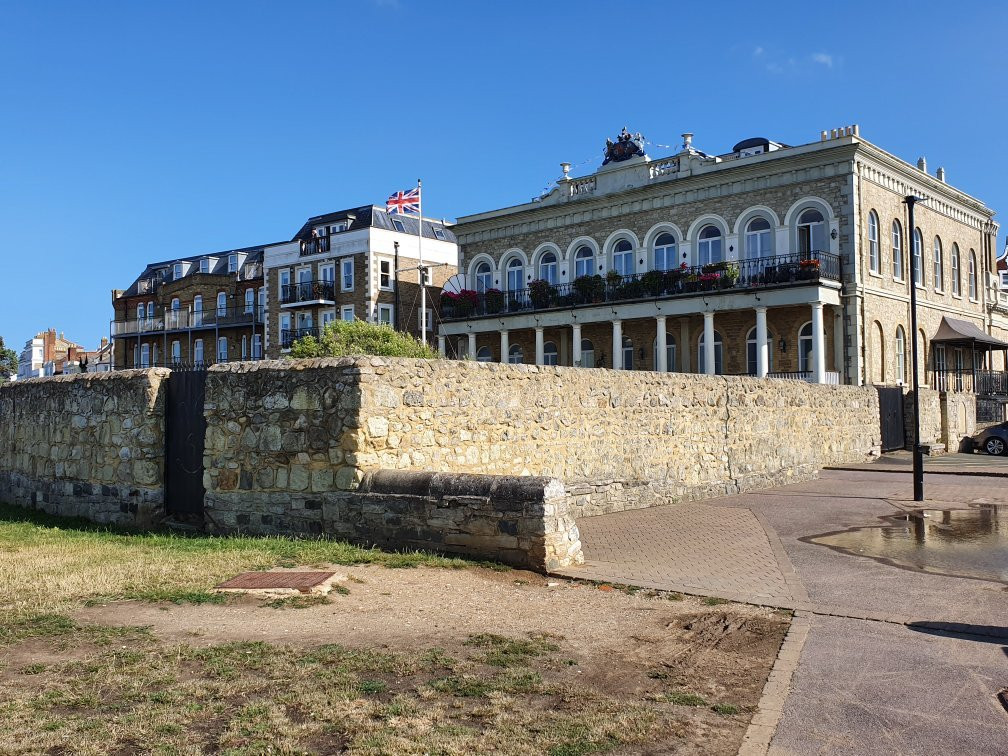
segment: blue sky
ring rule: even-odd
[[[865,138],[911,162],[925,154],[931,169],[943,164],[952,183],[998,209],[1008,208],[1005,161],[1007,7],[1001,3],[875,2],[818,3],[422,2],[418,0],[366,0],[339,2],[0,2],[0,333],[17,351],[34,332],[52,326],[90,347],[108,332],[112,289],[128,286],[146,262],[286,239],[312,214],[375,202],[423,177],[425,214],[450,218],[529,200],[559,175],[559,162],[571,161],[580,175],[598,165],[604,140],[625,125],[657,144],[675,144],[689,130],[701,150],[721,153],[746,136],[764,136],[795,145],[817,140],[820,130],[858,122]]]

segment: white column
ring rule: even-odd
[[[582,358],[581,347],[581,325],[575,322],[572,326],[572,365],[579,366]]]
[[[655,350],[656,371],[661,372],[667,372],[668,368],[667,361],[667,349],[666,320],[666,316],[656,316],[657,330]]]
[[[704,373],[708,375],[714,375],[716,366],[715,361],[714,328],[714,312],[704,312]]]
[[[689,326],[689,321],[685,318],[680,319],[680,343],[678,346],[680,356],[681,372],[686,373],[692,372],[691,359],[691,348]]]
[[[467,356],[470,359],[475,359],[476,355],[476,334],[472,332],[468,333]]]
[[[758,378],[765,378],[768,372],[769,356],[769,348],[767,342],[767,307],[756,307],[756,373]]]
[[[508,363],[509,359],[509,332],[506,330],[500,330],[500,342],[501,352],[500,363]]]
[[[544,365],[544,331],[543,327],[535,327],[535,365]]]
[[[825,383],[824,348],[823,304],[815,301],[812,305],[812,348],[811,361],[812,379],[814,383]]]
[[[834,334],[833,338],[834,354],[834,369],[838,374],[838,382],[843,383],[843,363],[844,342],[842,312],[841,308],[837,307],[834,311]]]
[[[443,358],[446,354],[446,340],[444,335],[438,335],[438,349],[439,353]]]
[[[622,324],[620,320],[612,320],[612,358],[611,363],[613,369],[622,369]]]

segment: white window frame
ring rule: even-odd
[[[698,254],[698,264],[702,266],[705,265],[723,261],[724,259],[724,234],[718,226],[711,224],[707,224],[699,231],[697,244]],[[703,235],[708,229],[712,229],[716,232],[716,236],[710,236],[704,237]]]
[[[201,364],[205,362],[204,349],[204,344],[202,339],[195,339],[193,343],[193,362],[196,364]]]
[[[252,340],[252,359],[255,360],[262,359],[262,333],[254,333]]]
[[[474,287],[477,292],[484,293],[492,287],[493,283],[493,272],[492,267],[488,262],[484,261],[477,264],[474,276]]]
[[[595,268],[595,257],[594,250],[588,245],[581,245],[575,252],[575,278],[594,275],[596,271]],[[583,251],[588,254],[584,256],[580,255]],[[587,270],[583,269],[587,264]]]
[[[506,273],[507,291],[512,292],[520,291],[525,288],[525,277],[524,264],[520,257],[514,256],[507,261],[505,269]]]
[[[493,361],[493,354],[492,349],[488,346],[485,345],[478,348],[475,357],[476,361],[485,363],[489,363]]]
[[[394,305],[379,303],[377,306],[377,324],[386,324],[394,328]],[[383,320],[383,313],[387,318],[387,320]]]
[[[216,298],[216,314],[218,318],[227,316],[227,292],[219,291]],[[223,306],[221,303],[223,300]]]
[[[184,267],[182,263],[175,263],[173,267],[173,280],[179,280],[183,277],[184,273]]]
[[[354,290],[354,261],[352,257],[342,258],[340,262],[341,277],[340,282],[341,291],[346,292]],[[348,283],[348,271],[349,273],[349,286]]]
[[[951,292],[954,297],[961,298],[962,294],[961,289],[961,254],[957,243],[953,243],[951,263],[951,274],[952,278],[951,285]]]
[[[331,322],[336,321],[336,313],[335,309],[325,309],[327,310],[322,310],[320,314],[321,318],[321,327],[324,328]]]
[[[394,230],[401,233],[405,233],[405,227],[403,222],[399,219],[393,218],[391,220]]]
[[[243,361],[247,359],[248,355],[247,351],[248,347],[248,339],[247,335],[243,334],[241,344],[241,360]]]
[[[543,352],[543,365],[556,366],[559,364],[559,351],[556,343],[552,341],[548,341],[544,343]]]
[[[621,349],[622,359],[621,369],[626,370],[634,370],[634,347],[632,339],[627,336],[623,336]]]
[[[142,343],[140,349],[140,368],[146,368],[150,367],[150,343]]]
[[[905,281],[905,258],[902,244],[903,240],[902,227],[898,220],[894,220],[891,226],[892,256],[893,274],[893,279],[900,282]]]
[[[757,375],[758,358],[756,332],[756,328],[752,327],[747,334],[746,344],[747,366],[747,374],[751,376]],[[774,368],[774,336],[771,331],[767,328],[767,343],[768,353],[767,372],[773,372]]]
[[[559,279],[558,275],[559,269],[559,265],[556,254],[551,251],[547,251],[541,256],[539,264],[539,278],[546,281],[552,285],[558,284]]]
[[[288,334],[291,330],[291,317],[290,313],[280,313],[278,320],[278,325],[279,341],[283,349],[290,348],[283,346],[283,338],[285,330]]]
[[[523,364],[524,358],[522,347],[516,344],[510,346],[509,349],[507,360],[509,364]]]
[[[216,354],[217,362],[220,363],[224,363],[228,362],[228,345],[226,336],[220,336],[217,340]]]
[[[423,315],[424,321],[426,326],[426,330],[429,335],[432,331],[432,311],[429,307]],[[417,321],[419,324],[421,316],[421,311],[418,307],[417,314]],[[418,330],[419,333],[419,327]]]
[[[335,285],[335,266],[331,263],[319,265],[319,279],[324,282]]]
[[[653,269],[663,271],[671,270],[677,267],[678,261],[677,243],[674,235],[669,232],[662,232],[657,237],[655,241],[653,256]],[[671,243],[659,244],[659,242],[667,237],[671,239]]]
[[[906,383],[906,342],[905,333],[902,326],[897,326],[895,337],[896,379],[901,386]]]
[[[379,259],[379,288],[383,290],[393,290],[392,261],[387,259]]]
[[[971,302],[975,302],[979,300],[979,292],[977,272],[977,261],[975,251],[971,249],[968,264],[968,296]]]
[[[913,283],[920,288],[925,288],[925,279],[922,248],[923,248],[923,236],[919,229],[915,227],[913,235],[912,258],[912,271]]]
[[[674,336],[670,333],[666,333],[666,372],[677,372],[676,357],[676,341]],[[653,349],[654,353],[653,357],[654,369],[657,370],[658,366],[657,354],[659,349],[656,338],[653,342]]]
[[[723,338],[719,331],[715,329],[714,333],[715,375],[723,375]],[[698,337],[697,342],[698,351],[697,352],[698,357],[697,364],[699,373],[703,374],[705,366],[704,341],[704,334],[702,330]]]
[[[354,307],[353,305],[345,305],[340,308],[340,319],[346,322],[352,322],[355,320]]]
[[[797,249],[800,254],[810,254],[817,251],[829,252],[826,231],[826,216],[816,207],[806,207],[799,213],[796,227],[797,241]],[[809,211],[818,214],[820,220],[801,221]],[[803,249],[803,244],[807,244],[807,249]],[[817,247],[817,241],[821,245]]]
[[[253,313],[255,306],[255,292],[254,288],[245,288],[245,300],[244,311],[247,315]]]
[[[745,259],[750,260],[773,256],[773,228],[768,219],[761,215],[752,218],[746,223],[744,246],[745,244]],[[751,230],[753,225],[758,222],[766,223],[766,228]]]
[[[944,261],[943,246],[939,236],[935,236],[933,246],[934,257],[933,262],[934,285],[935,291],[943,293],[945,288],[944,279]]]
[[[589,339],[581,338],[581,357],[580,366],[587,368],[595,368],[595,351],[593,342]]]
[[[446,235],[445,231],[442,227],[438,226],[433,226],[432,228],[435,238],[439,240],[446,240]]]
[[[228,267],[227,269],[228,273],[236,273],[238,269],[238,255],[235,253],[233,253],[228,255]]]
[[[619,239],[614,243],[612,252],[613,268],[620,276],[630,275],[635,272],[633,244],[628,239]]]
[[[879,241],[879,222],[877,214],[873,210],[869,212],[868,223],[869,265],[869,272],[879,276],[881,270],[880,246]]]
[[[174,364],[177,364],[181,362],[181,342],[178,340],[173,340],[171,343],[171,359]]]

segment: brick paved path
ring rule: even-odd
[[[573,577],[679,591],[754,603],[790,606],[796,599],[792,572],[781,550],[777,554],[757,516],[747,509],[704,505],[696,502],[578,519],[586,565],[559,572]],[[782,556],[786,562],[783,568],[779,561]]]

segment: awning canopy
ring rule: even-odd
[[[932,342],[954,342],[978,344],[999,349],[1008,349],[1008,343],[999,340],[984,332],[973,323],[944,316],[937,332],[932,338]]]

